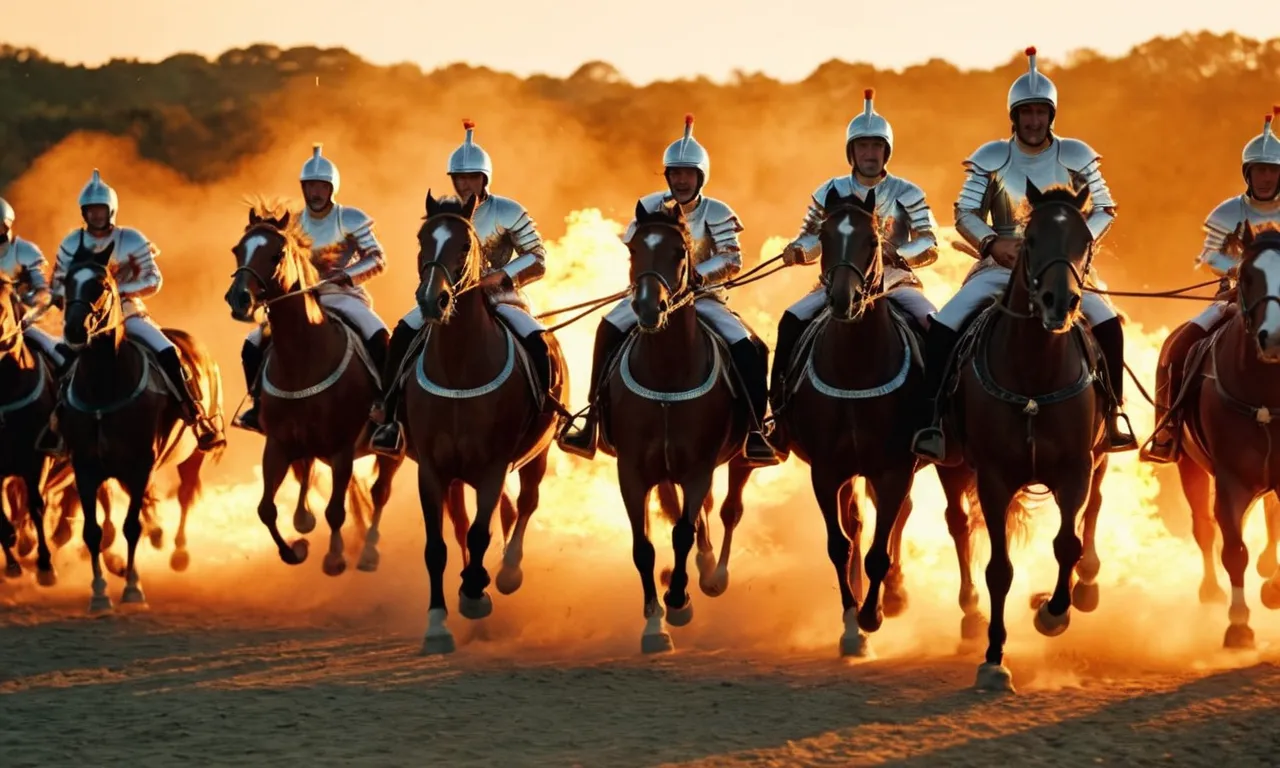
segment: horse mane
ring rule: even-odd
[[[1041,190],[1043,203],[1061,203],[1075,209],[1075,199],[1080,190],[1065,184],[1054,184]],[[1018,225],[1025,226],[1029,220],[1033,209],[1029,201],[1024,197],[1015,215]],[[1083,208],[1077,209],[1085,219],[1092,213],[1094,207],[1091,196],[1089,195]]]
[[[245,233],[258,229],[266,229],[281,234],[285,241],[284,258],[292,258],[303,285],[313,285],[319,282],[320,276],[311,258],[312,239],[301,226],[302,210],[293,208],[282,197],[267,197],[260,195],[255,195],[244,200],[256,217],[266,220],[257,224],[248,224],[245,229]],[[287,215],[289,219],[287,225],[281,228],[275,224]],[[281,266],[286,262],[282,257]]]
[[[1251,227],[1253,237],[1240,256],[1242,261],[1250,260],[1267,250],[1280,250],[1280,224],[1267,221]]]
[[[474,285],[480,281],[484,266],[480,245],[473,228],[469,251],[464,260],[458,285],[463,286]],[[466,201],[455,195],[447,195],[434,199],[437,209],[434,214],[424,214],[417,236],[420,243],[424,236],[428,221],[435,215],[445,214],[457,216],[470,222],[470,218],[466,215]]]

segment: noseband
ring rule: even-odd
[[[835,214],[848,211],[865,215],[872,228],[871,238],[874,255],[869,268],[864,270],[850,260],[850,254],[847,248],[841,253],[839,260],[824,271],[820,279],[822,284],[827,287],[828,302],[830,302],[832,281],[836,271],[843,268],[852,271],[864,288],[859,292],[857,304],[852,318],[858,318],[879,298],[883,283],[884,273],[881,252],[881,238],[874,225],[874,216],[859,206],[850,203],[842,205],[827,212],[826,221],[834,220]]]

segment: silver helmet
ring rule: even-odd
[[[313,181],[327,182],[332,186],[331,199],[337,196],[340,187],[341,175],[336,165],[330,160],[322,155],[322,143],[314,143],[313,148],[313,155],[303,164],[299,178],[300,182]]]
[[[0,221],[7,229],[11,229],[16,217],[15,211],[11,204],[2,198],[0,198]]]
[[[1054,117],[1056,114],[1058,96],[1055,84],[1038,70],[1036,47],[1025,48],[1025,54],[1028,59],[1028,72],[1018,77],[1009,89],[1007,100],[1008,110],[1011,116],[1018,107],[1025,104],[1039,103],[1048,104]]]
[[[493,166],[490,156],[482,147],[473,141],[475,123],[468,119],[463,119],[463,125],[465,132],[465,138],[462,144],[451,154],[448,164],[448,174],[479,173],[485,177],[486,187],[492,183]]]
[[[663,160],[664,169],[677,168],[694,168],[700,172],[699,191],[708,183],[710,171],[710,160],[709,155],[693,136],[694,117],[691,113],[685,115],[685,125],[683,137],[669,145],[664,153]]]
[[[881,115],[875,112],[873,104],[875,92],[871,87],[864,90],[864,111],[849,122],[846,133],[846,158],[852,162],[852,147],[854,140],[861,138],[879,138],[886,142],[887,147],[885,157],[886,165],[893,148],[893,130],[891,124]]]
[[[1262,132],[1246,144],[1242,153],[1242,173],[1246,182],[1249,183],[1249,169],[1254,164],[1267,164],[1280,165],[1280,139],[1273,130],[1273,120],[1275,116],[1280,116],[1280,105],[1273,107],[1273,112],[1264,117],[1264,124]]]
[[[86,206],[102,204],[108,206],[109,223],[114,226],[118,209],[118,196],[114,189],[102,181],[99,170],[95,168],[92,172],[91,179],[82,189],[79,195],[79,207],[83,210]]]

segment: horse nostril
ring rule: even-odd
[[[437,305],[440,311],[443,312],[449,308],[452,300],[450,293],[446,292],[442,292],[437,299]]]
[[[1072,295],[1072,296],[1069,302],[1069,311],[1074,312],[1079,306],[1082,298],[1078,295]]]
[[[669,309],[669,303],[666,299],[659,301],[658,306],[658,311],[661,315],[667,313]]]
[[[1055,298],[1053,293],[1051,291],[1047,291],[1042,294],[1042,302],[1045,307],[1053,307]]]
[[[1265,346],[1269,335],[1267,330],[1261,328],[1257,334],[1258,341],[1261,346]]]

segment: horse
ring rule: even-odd
[[[900,552],[902,531],[912,507],[909,496],[918,462],[911,448],[915,417],[925,400],[916,333],[885,297],[884,273],[874,188],[863,200],[854,195],[843,197],[832,188],[824,203],[825,217],[821,225],[822,278],[827,305],[805,333],[790,360],[776,360],[775,365],[785,366],[787,387],[775,416],[796,455],[810,466],[813,490],[825,522],[828,554],[836,570],[845,628],[839,644],[843,656],[864,656],[868,653],[866,633],[878,630],[884,617],[899,615],[908,601],[903,587]],[[851,484],[856,476],[864,477],[876,510],[875,535],[865,563],[865,602],[860,552],[861,518]],[[942,484],[962,494],[970,473],[966,468],[937,468]],[[881,606],[881,584],[886,588]]]
[[[1041,191],[1028,179],[1024,242],[1002,296],[985,308],[968,324],[955,355],[955,391],[944,413],[951,434],[958,435],[965,462],[976,472],[977,494],[992,548],[985,576],[992,607],[986,659],[977,672],[977,688],[1013,692],[1012,675],[1003,664],[1003,650],[1007,637],[1003,613],[1013,574],[1009,553],[1010,515],[1027,486],[1042,485],[1053,494],[1062,518],[1053,549],[1060,570],[1053,593],[1036,595],[1034,625],[1043,635],[1056,636],[1067,630],[1072,606],[1087,612],[1096,609],[1099,591],[1095,582],[1100,566],[1094,539],[1101,498],[1100,488],[1107,466],[1103,428],[1107,407],[1098,373],[1099,351],[1081,319],[1080,304],[1093,249],[1093,238],[1084,218],[1089,200],[1087,188],[1054,187]],[[1076,535],[1077,519],[1083,507],[1084,542]]]
[[[307,559],[310,545],[305,537],[287,544],[278,529],[275,496],[291,467],[302,485],[295,521],[301,534],[315,524],[304,504],[313,462],[320,459],[332,469],[332,487],[324,515],[331,529],[330,546],[321,568],[328,576],[340,576],[347,567],[341,530],[348,514],[344,503],[350,489],[356,502],[364,504],[360,481],[352,488],[354,460],[368,455],[369,409],[380,391],[379,374],[355,331],[339,318],[324,311],[313,293],[322,284],[311,258],[309,243],[296,215],[261,201],[250,207],[247,226],[232,250],[237,264],[226,297],[233,319],[252,324],[258,309],[264,309],[273,341],[262,365],[260,419],[265,435],[262,463],[263,493],[258,506],[258,517],[267,528],[284,563],[297,566]],[[379,526],[401,458],[377,456],[377,476],[372,488],[373,513],[357,567],[364,572],[377,570]]]
[[[414,297],[426,323],[406,360],[403,402],[408,455],[418,463],[418,488],[426,531],[425,560],[430,582],[428,625],[422,648],[424,654],[451,653],[456,647],[448,626],[443,584],[448,552],[443,537],[443,516],[448,510],[464,554],[458,605],[462,616],[475,620],[490,615],[494,606],[486,588],[492,582],[483,562],[489,545],[492,515],[504,499],[503,484],[508,472],[517,471],[521,482],[513,521],[508,502],[502,504],[503,531],[507,541],[496,585],[500,594],[511,594],[521,586],[524,538],[530,518],[538,506],[540,485],[545,475],[550,444],[560,425],[559,414],[543,406],[546,398],[560,402],[567,396],[568,368],[555,336],[545,332],[551,371],[550,391],[544,392],[533,367],[511,329],[499,319],[480,282],[485,259],[472,220],[478,199],[436,198],[428,190],[423,221],[417,233],[419,285]],[[469,525],[462,494],[464,483],[476,489],[475,523]]]
[[[1209,337],[1191,349],[1174,409],[1186,409],[1180,435],[1184,449],[1177,463],[1182,489],[1192,512],[1193,532],[1203,556],[1204,574],[1199,594],[1202,603],[1224,602],[1226,597],[1218,584],[1213,561],[1215,519],[1222,536],[1221,560],[1232,586],[1224,648],[1245,650],[1255,646],[1244,594],[1244,574],[1248,564],[1248,552],[1242,537],[1245,514],[1258,498],[1266,496],[1268,543],[1257,565],[1264,580],[1259,598],[1268,609],[1280,609],[1280,574],[1275,565],[1275,544],[1280,523],[1272,499],[1280,487],[1280,455],[1274,449],[1277,434],[1271,422],[1280,415],[1280,406],[1271,405],[1280,389],[1280,270],[1280,230],[1270,228],[1254,229],[1246,222],[1240,237],[1242,248],[1235,301],[1228,318]],[[1212,517],[1210,511],[1211,484],[1213,496]]]
[[[180,401],[172,389],[183,383],[168,381],[147,349],[125,335],[123,310],[117,283],[108,266],[115,243],[97,252],[81,243],[67,268],[63,340],[77,355],[65,380],[63,395],[52,418],[66,443],[84,516],[83,538],[90,554],[93,572],[91,612],[112,610],[101,568],[103,532],[97,518],[97,496],[105,480],[115,478],[130,498],[123,529],[128,547],[122,603],[145,604],[135,560],[136,548],[142,532],[143,507],[152,503],[151,480],[156,469],[175,463],[180,481],[178,493],[182,513],[174,548],[185,551],[185,527],[188,513],[202,491],[201,473],[206,454],[197,450],[194,436],[181,419]],[[206,350],[190,333],[166,327],[163,332],[176,345],[180,359],[188,369],[212,418],[221,418],[221,383],[219,367]],[[217,462],[222,448],[207,455]],[[178,571],[185,563],[171,561]]]

